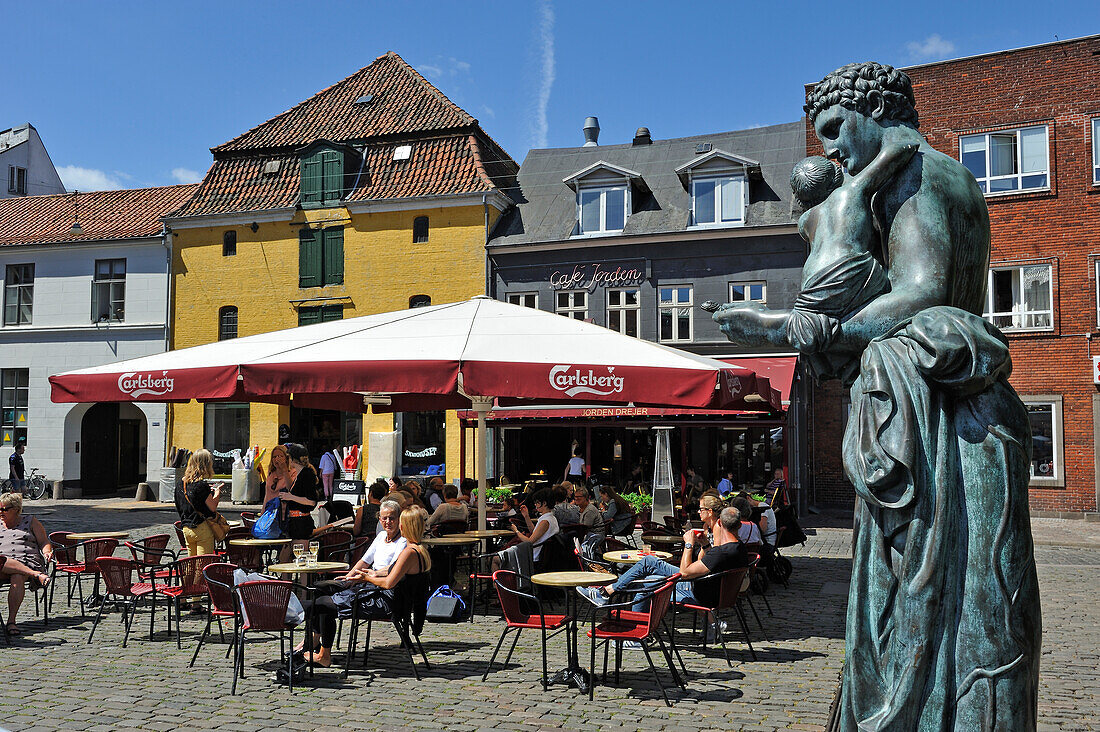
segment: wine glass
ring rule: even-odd
[[[292,545],[292,549],[295,559],[295,564],[298,566],[302,566],[304,561],[303,556],[306,550],[306,547],[300,543],[295,543]]]
[[[309,557],[310,555],[309,563],[314,566],[317,562],[320,545],[320,541],[309,541]]]

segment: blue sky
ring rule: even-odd
[[[651,2],[549,2],[541,0],[514,2],[300,2],[73,2],[0,0],[5,64],[0,85],[0,130],[27,121],[35,125],[69,188],[140,187],[198,180],[211,163],[209,148],[231,138],[366,65],[386,51],[395,50],[466,110],[520,163],[530,148],[579,145],[585,115],[599,116],[602,144],[628,142],[637,126],[648,126],[656,140],[798,120],[803,86],[848,61],[875,60],[901,66],[1100,33],[1100,3],[1090,0],[1044,3],[1011,0],[865,4],[874,12],[855,17],[845,15],[838,3]]]

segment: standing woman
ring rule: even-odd
[[[287,446],[289,462],[289,476],[291,487],[279,494],[287,511],[287,537],[295,540],[295,544],[308,543],[316,526],[311,513],[320,499],[320,481],[315,468],[310,464],[306,448],[302,444],[292,443]]]
[[[289,475],[287,449],[284,445],[278,444],[272,449],[265,488],[264,506],[273,498],[278,497],[281,491],[288,490],[291,485]]]
[[[206,519],[216,517],[221,494],[221,484],[211,484],[208,480],[214,476],[212,454],[207,449],[199,449],[190,456],[184,473],[182,485],[175,493],[175,503],[182,525],[182,531],[187,544],[188,555],[195,556],[215,553],[215,539],[211,528]]]

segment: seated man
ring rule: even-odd
[[[733,491],[733,471],[727,471],[724,476],[719,482],[716,488],[723,499],[728,498]]]
[[[679,567],[652,556],[646,556],[611,584],[597,588],[579,587],[578,592],[598,607],[606,604],[614,592],[630,589],[633,582],[643,582],[647,591],[657,587],[660,580],[680,573],[682,580],[675,584],[674,600],[711,607],[717,604],[719,587],[715,582],[691,582],[710,573],[747,566],[747,552],[738,537],[741,521],[739,512],[733,508],[726,508],[716,515],[721,503],[715,499],[705,499],[700,509],[700,517],[706,526],[713,531],[713,543],[706,547],[705,532],[700,538],[694,529],[684,533],[684,549]],[[642,600],[634,603],[634,610],[645,611],[649,601]],[[699,551],[698,559],[693,552],[697,547]]]
[[[596,505],[591,502],[587,487],[577,487],[574,492],[574,504],[579,513],[577,523],[586,526],[591,534],[593,532],[605,533],[606,530],[603,523],[603,517]]]
[[[441,488],[444,501],[439,505],[427,520],[427,527],[430,528],[440,523],[447,522],[467,522],[470,509],[468,505],[460,501],[458,497],[458,487],[451,485],[447,485]]]

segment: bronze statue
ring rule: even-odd
[[[800,221],[800,231],[811,245],[802,291],[792,311],[772,310],[754,303],[721,305],[713,316],[729,339],[744,345],[781,344],[796,348],[809,371],[820,378],[840,378],[851,385],[851,410],[843,441],[843,465],[858,495],[839,725],[840,730],[1028,730],[1036,727],[1041,620],[1027,500],[1032,441],[1026,409],[1008,382],[1011,365],[1005,336],[981,317],[990,251],[989,218],[983,195],[972,175],[957,161],[933,149],[917,131],[918,118],[909,77],[888,65],[866,63],[846,65],[825,77],[810,93],[805,110],[828,157],[844,168],[843,178],[812,159],[793,175],[796,194],[809,208]]]

